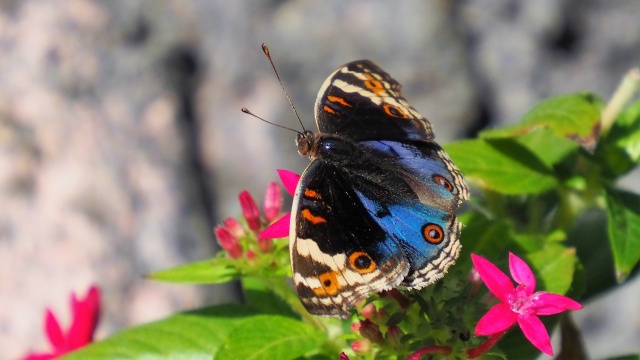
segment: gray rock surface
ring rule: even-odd
[[[312,105],[322,80],[340,64],[366,57],[378,63],[402,83],[406,98],[432,121],[438,140],[444,142],[472,135],[483,127],[513,122],[542,97],[589,89],[607,99],[626,70],[640,64],[640,2],[634,0],[446,1],[262,1],[196,1],[0,0],[0,231],[0,359],[16,358],[30,349],[47,349],[41,327],[46,305],[68,318],[68,293],[83,292],[93,282],[103,288],[103,316],[97,335],[101,338],[121,328],[163,317],[171,312],[234,299],[234,287],[197,287],[165,285],[143,280],[143,273],[209,257],[216,251],[211,226],[224,217],[240,213],[236,195],[245,188],[261,199],[267,182],[275,180],[277,167],[301,171],[308,162],[296,154],[292,133],[262,123],[238,111],[244,105],[264,118],[299,130],[299,126],[259,46],[266,41],[306,128],[314,128]],[[640,310],[635,304],[640,293],[639,281],[620,290],[625,296],[593,303],[576,318],[584,327],[590,353],[596,358],[639,350]],[[637,178],[626,182],[639,191]]]

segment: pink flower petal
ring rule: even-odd
[[[54,349],[58,349],[64,346],[65,339],[65,335],[64,335],[57,319],[51,310],[47,308],[45,318],[45,332],[48,338],[50,343]]]
[[[268,239],[288,237],[289,235],[290,227],[291,215],[292,214],[288,213],[278,220],[269,226],[259,234],[259,239]]]
[[[58,358],[58,357],[63,354],[53,353],[31,353],[22,358],[22,360],[49,360]]]
[[[536,348],[548,355],[553,356],[553,351],[548,333],[540,319],[535,316],[519,316],[517,320],[519,325],[525,336]]]
[[[510,252],[509,255],[509,267],[512,278],[519,284],[524,286],[522,287],[527,295],[531,295],[535,290],[536,284],[536,280],[534,275],[527,263],[520,258],[514,254]]]
[[[93,338],[93,334],[98,321],[100,310],[100,294],[99,290],[96,286],[92,286],[89,290],[85,298],[77,301],[73,293],[72,298],[73,310],[72,308],[73,318],[72,323],[68,333],[67,343],[68,347],[67,351],[75,350],[91,342]]]
[[[531,304],[528,305],[528,308],[533,309],[537,315],[553,315],[569,310],[580,310],[583,306],[579,303],[569,298],[562,295],[544,292],[536,292],[531,299]]]
[[[277,171],[279,175],[281,181],[286,190],[293,196],[295,193],[296,188],[301,176],[291,171],[282,169],[278,169]]]
[[[513,313],[507,304],[499,303],[491,308],[480,320],[476,326],[475,333],[478,336],[486,336],[501,332],[513,326],[516,322],[517,318],[514,312]]]
[[[493,295],[497,297],[502,302],[507,302],[508,295],[514,291],[514,286],[510,279],[497,267],[485,258],[475,254],[471,254],[472,261],[474,266],[481,278]]]

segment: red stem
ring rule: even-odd
[[[439,346],[431,345],[433,346],[428,346],[420,349],[416,351],[407,357],[406,360],[419,360],[422,355],[429,354],[438,354],[447,355],[451,354],[452,350],[451,346]]]
[[[466,353],[468,358],[471,359],[476,358],[482,355],[492,348],[503,336],[507,333],[508,329],[498,333],[494,334],[489,337],[485,342],[474,348],[467,349]]]

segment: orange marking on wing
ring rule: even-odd
[[[317,199],[321,199],[321,195],[317,192],[311,189],[305,189],[304,194],[305,197],[310,198]]]
[[[364,75],[367,79],[364,83],[365,87],[372,91],[375,94],[380,96],[384,94],[386,91],[381,81],[375,79],[372,75],[368,74],[365,73]]]
[[[317,225],[322,223],[326,223],[326,219],[320,216],[313,215],[309,209],[305,209],[301,211],[301,215],[308,221],[312,223],[313,225]]]
[[[341,287],[338,281],[337,274],[336,272],[331,271],[322,274],[318,276],[318,280],[320,281],[321,285],[320,287],[312,289],[316,296],[320,297],[327,296],[334,296],[340,291]]]
[[[333,114],[337,113],[335,111],[326,105],[323,108],[323,110],[329,113]]]
[[[353,253],[349,257],[349,263],[358,273],[362,274],[366,274],[371,272],[376,269],[376,264],[370,256],[366,252],[358,251]]]
[[[343,98],[335,96],[327,96],[327,99],[332,102],[341,104],[341,105],[349,107],[352,107],[352,105],[346,102]]]
[[[411,117],[402,109],[398,107],[388,104],[383,104],[383,108],[386,114],[393,117],[399,118],[403,118],[407,119]]]

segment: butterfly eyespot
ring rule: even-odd
[[[373,260],[367,253],[363,252],[353,252],[349,257],[349,263],[353,269],[355,269],[358,273],[362,274],[366,274],[371,272],[376,269],[376,264]]]
[[[447,179],[440,175],[433,175],[433,179],[437,185],[441,186],[442,187],[448,191],[452,192],[453,190],[454,189],[452,184]]]
[[[436,224],[428,223],[423,226],[422,231],[423,236],[426,241],[432,244],[439,244],[444,238],[444,233],[442,227]]]
[[[387,104],[383,104],[383,108],[386,114],[393,117],[400,118],[409,118],[409,116],[400,108],[393,105]]]
[[[338,281],[337,276],[335,272],[328,272],[320,275],[318,279],[320,282],[321,286],[316,288],[312,289],[316,296],[322,297],[323,296],[334,296],[340,291],[341,287]]]

